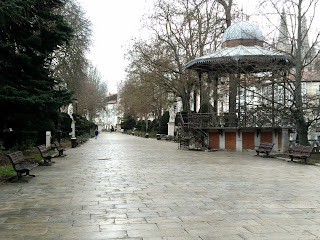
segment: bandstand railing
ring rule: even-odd
[[[227,128],[259,128],[266,127],[264,128],[273,127],[282,127],[282,116],[276,116],[273,114],[255,112],[255,113],[238,113],[226,113],[221,115],[206,113],[201,113],[181,114],[181,118],[184,125],[185,126],[195,129],[204,129]],[[293,121],[289,121],[289,125],[293,125]]]

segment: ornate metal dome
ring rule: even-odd
[[[264,38],[259,28],[253,24],[249,22],[242,21],[234,24],[227,28],[222,38],[221,44],[227,41],[242,39],[255,39],[260,41],[264,41]]]
[[[193,59],[184,66],[184,70],[191,69],[201,72],[216,72],[220,74],[231,73],[251,73],[266,72],[278,69],[279,70],[292,67],[294,64],[292,57],[268,48],[264,48],[263,45],[264,38],[259,28],[253,24],[248,22],[239,22],[230,26],[225,32],[222,39],[222,48],[213,53]]]

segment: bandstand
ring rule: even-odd
[[[220,49],[212,53],[192,60],[185,65],[185,71],[196,71],[199,77],[200,105],[207,106],[204,111],[178,115],[180,136],[183,142],[187,142],[189,147],[200,149],[227,149],[241,151],[248,149],[252,149],[261,142],[270,142],[275,144],[273,151],[286,151],[289,143],[289,132],[295,123],[290,119],[290,112],[288,108],[288,94],[286,89],[288,70],[293,67],[293,59],[289,56],[264,46],[264,38],[259,28],[248,22],[239,22],[230,26],[225,32],[223,36]],[[193,143],[187,140],[193,138]]]

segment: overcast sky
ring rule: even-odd
[[[143,14],[147,11],[148,3],[149,1],[149,6],[152,1],[140,0],[78,0],[87,14],[93,25],[93,29],[94,33],[93,38],[93,43],[89,57],[95,67],[96,66],[102,75],[104,80],[108,82],[108,87],[110,93],[117,93],[117,83],[124,79],[125,75],[125,65],[124,60],[125,48],[133,37],[139,35],[140,21]]]
[[[130,42],[131,39],[139,36],[141,26],[140,19],[150,8],[153,1],[151,0],[78,0],[87,14],[93,25],[94,36],[93,37],[93,45],[90,53],[88,57],[98,69],[102,75],[104,80],[108,82],[108,88],[110,93],[117,93],[117,84],[125,78],[125,67],[124,56],[126,47]],[[244,0],[240,4],[243,8],[245,12],[250,12],[257,0]],[[237,3],[241,2],[243,0],[238,0]]]

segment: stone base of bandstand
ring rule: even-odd
[[[288,150],[289,144],[289,137],[288,128],[272,128],[250,129],[246,128],[244,129],[222,129],[208,130],[209,142],[209,146],[211,149],[232,150],[239,152],[251,150],[255,149],[262,142],[274,143],[273,152],[284,152]]]

